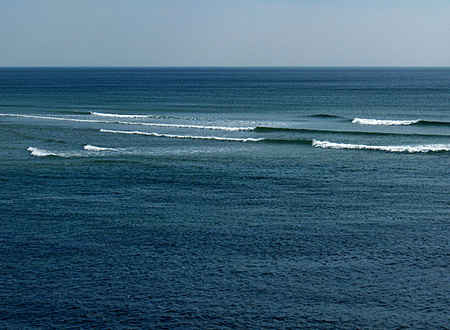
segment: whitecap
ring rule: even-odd
[[[14,114],[0,114],[0,116],[16,117],[21,118],[39,119],[50,120],[66,121],[79,122],[100,123],[109,123],[105,121],[94,120],[90,119],[82,119],[66,118],[58,117],[44,116],[34,115]]]
[[[91,115],[96,116],[104,117],[121,118],[159,118],[159,116],[146,115],[128,114],[120,114],[108,113],[94,112],[90,112]]]
[[[312,145],[314,147],[320,148],[341,149],[366,150],[374,150],[390,152],[399,152],[416,153],[437,152],[450,151],[450,144],[440,144],[418,145],[410,145],[388,146],[383,146],[356,144],[337,143],[328,141],[313,140]]]
[[[117,149],[113,148],[104,147],[100,147],[88,144],[83,146],[83,149],[89,151],[117,151]]]
[[[32,156],[39,157],[46,157],[50,156],[61,157],[65,157],[65,155],[63,154],[51,152],[46,150],[33,147],[29,147],[28,146],[27,151],[29,151]]]
[[[411,125],[416,124],[421,121],[419,120],[421,119],[411,120],[386,120],[372,119],[358,118],[354,118],[351,122],[355,124],[368,125],[377,125],[392,126],[407,125]]]

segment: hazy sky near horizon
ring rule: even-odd
[[[379,0],[375,1],[353,0],[170,0],[79,0],[75,1],[63,0],[0,0],[0,31],[1,41],[0,66],[450,66],[450,0]]]

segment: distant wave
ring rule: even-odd
[[[100,147],[88,144],[83,146],[83,149],[89,151],[116,151],[119,149],[104,147]]]
[[[309,117],[316,118],[343,118],[339,116],[338,115],[328,114],[311,114],[313,115],[309,115]]]
[[[107,121],[103,121],[88,119],[82,119],[66,118],[47,116],[30,115],[18,114],[6,114],[0,113],[0,116],[9,117],[17,117],[21,118],[40,119],[51,120],[66,121],[79,122],[100,123],[108,123]]]
[[[161,116],[147,115],[127,114],[119,114],[109,113],[93,112],[88,113],[94,116],[106,117],[119,118],[164,118]]]
[[[152,132],[132,131],[109,130],[105,129],[100,129],[100,132],[107,133],[125,134],[150,136],[159,137],[173,138],[180,139],[190,139],[213,140],[223,141],[244,142],[259,142],[265,140],[262,138],[235,138],[227,137],[205,136],[179,135],[164,134]]]
[[[76,122],[99,123],[113,124],[130,125],[152,126],[157,127],[181,128],[196,129],[218,130],[231,131],[245,131],[254,130],[254,127],[233,127],[221,126],[199,125],[178,124],[162,123],[138,122],[116,121],[111,121],[91,119],[83,119],[67,118],[47,116],[30,115],[20,114],[4,114],[0,113],[0,116],[15,117],[24,118],[39,119],[50,120],[67,121]]]
[[[390,152],[416,153],[439,152],[445,152],[450,151],[450,144],[440,144],[418,145],[383,146],[364,145],[360,144],[354,144],[336,143],[327,141],[313,140],[312,145],[314,147],[320,148],[341,149],[364,150],[374,150]]]
[[[183,118],[175,116],[169,115],[155,115],[147,114],[149,115],[133,114],[120,114],[112,113],[92,112],[87,113],[93,116],[105,117],[116,118],[126,118],[143,119],[147,118],[158,119],[183,119]]]
[[[288,132],[309,133],[324,134],[347,135],[368,135],[373,136],[377,135],[382,136],[420,136],[441,137],[445,137],[449,135],[439,134],[413,133],[382,132],[358,131],[334,130],[311,129],[307,128],[294,128],[276,127],[256,126],[253,131],[261,133],[280,132]]]
[[[418,125],[425,126],[445,126],[450,127],[450,122],[436,121],[432,121],[420,120],[418,123]]]
[[[138,125],[147,126],[160,127],[183,128],[203,129],[212,130],[237,131],[248,131],[253,130],[256,128],[254,127],[234,127],[220,126],[198,125],[177,124],[161,123],[138,122],[129,122],[119,121],[115,123],[129,125]]]
[[[83,157],[83,155],[82,154],[73,152],[71,153],[55,152],[30,146],[26,150],[30,152],[30,155],[37,157],[59,157],[63,158],[76,157]],[[84,144],[83,149],[87,151],[118,151],[118,149],[111,148],[101,147],[90,145],[85,145]]]

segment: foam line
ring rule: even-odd
[[[354,144],[336,143],[327,141],[313,140],[312,146],[318,148],[342,149],[365,150],[374,150],[390,152],[397,152],[418,153],[435,152],[439,152],[450,151],[450,144],[440,144],[418,145],[411,145],[389,146],[378,146],[358,144]]]
[[[132,131],[109,130],[105,129],[100,129],[100,132],[107,133],[123,134],[140,135],[159,137],[173,138],[180,139],[190,139],[213,140],[221,141],[244,142],[258,142],[265,140],[262,138],[231,138],[211,136],[203,136],[181,135],[164,134],[152,132]]]
[[[129,115],[119,114],[108,113],[94,112],[90,112],[91,115],[96,116],[104,117],[121,118],[161,118],[161,116],[145,115],[139,115],[133,114]]]

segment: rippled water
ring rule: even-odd
[[[249,68],[12,68],[0,70],[0,276],[0,325],[9,328],[50,327],[281,328],[448,328],[450,183],[450,70],[446,68]]]

